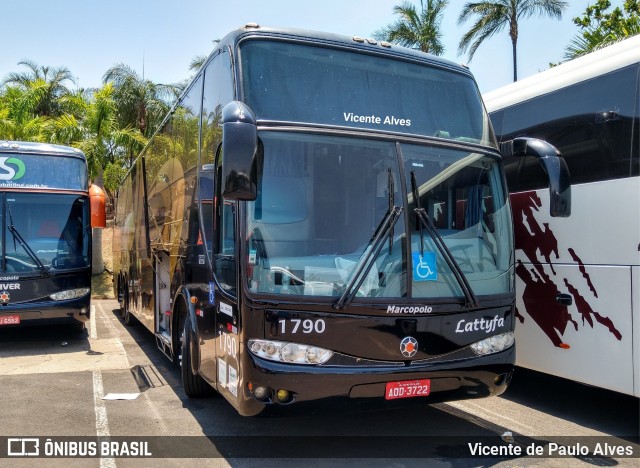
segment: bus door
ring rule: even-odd
[[[640,317],[640,266],[636,265],[631,267],[632,275],[632,317]],[[633,393],[636,397],[640,397],[640,357],[637,352],[633,357],[634,361],[633,363],[634,387]],[[633,320],[633,328],[632,332],[633,338],[633,349],[640,349],[640,320]]]
[[[174,221],[177,217],[171,188],[162,186],[160,190],[152,191],[149,201],[149,225],[151,244],[151,265],[154,277],[154,314],[153,327],[149,327],[156,335],[158,347],[169,357],[174,357],[172,346],[171,316],[172,312],[171,282],[172,274],[172,255],[178,242],[175,238],[177,234]]]
[[[170,339],[171,302],[170,285],[170,258],[168,252],[164,251],[156,251],[153,257],[155,277],[155,296],[156,300],[155,309],[155,313],[156,333],[163,335]]]
[[[237,299],[235,245],[236,233],[235,210],[236,204],[230,201],[216,202],[222,199],[219,193],[214,197],[214,178],[216,173],[213,169],[213,165],[205,165],[199,176],[198,203],[199,213],[196,218],[198,222],[193,224],[196,238],[192,264],[191,271],[200,270],[200,264],[207,260],[207,279],[194,273],[191,280],[198,284],[206,285],[201,306],[195,309],[199,343],[199,374],[213,386],[222,391],[228,391],[233,395],[237,394],[239,340],[238,339],[239,312]]]
[[[215,347],[216,361],[216,371],[215,381],[217,385],[217,390],[233,402],[238,398],[238,390],[240,386],[239,350],[240,340],[239,329],[240,325],[239,314],[237,275],[236,242],[236,220],[237,202],[224,200],[219,206],[214,223],[217,242],[216,251],[213,256],[213,272],[215,279],[215,303],[216,325]]]

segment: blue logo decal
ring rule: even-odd
[[[211,282],[209,284],[209,302],[212,304],[216,303],[215,302],[215,289],[214,284],[215,283]]]
[[[426,252],[422,255],[419,253],[413,253],[413,281],[437,281],[437,272],[435,252]]]

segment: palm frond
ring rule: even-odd
[[[568,7],[568,2],[557,0],[526,0],[521,2],[520,3],[520,7],[517,11],[517,19],[521,19],[528,18],[532,16],[548,16],[555,19],[561,19],[563,11]]]
[[[373,35],[376,39],[389,41],[405,47],[413,48],[438,55],[444,53],[444,46],[441,40],[440,26],[443,12],[449,0],[427,0],[426,4],[421,0],[419,12],[408,0],[394,7],[394,14],[399,17],[394,23],[376,31]]]
[[[458,49],[460,54],[464,53],[468,51],[468,59],[471,60],[478,48],[485,40],[502,31],[505,27],[509,25],[509,13],[505,6],[500,3],[483,2],[479,3],[470,3],[466,4],[458,20],[458,24],[462,24],[475,15],[479,17],[472,25],[468,32],[464,34],[459,43]]]

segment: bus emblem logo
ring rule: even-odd
[[[15,180],[19,179],[23,177],[25,172],[25,165],[23,161],[16,158],[0,157],[0,167],[5,173],[0,172],[0,180]],[[7,165],[8,163],[17,167],[17,171],[12,167]]]
[[[413,357],[417,353],[418,349],[418,343],[416,339],[412,337],[408,336],[401,341],[400,346],[400,350],[403,356],[408,357]]]
[[[2,292],[1,294],[0,292],[0,302],[5,303],[9,302],[10,298],[10,294],[6,292]]]

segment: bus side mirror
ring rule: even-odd
[[[522,157],[531,156],[537,157],[549,180],[550,210],[551,217],[569,217],[571,213],[571,188],[570,177],[566,162],[558,150],[552,145],[540,139],[524,137],[517,138],[501,143],[500,148],[503,157],[510,156]]]
[[[106,196],[103,190],[98,186],[92,183],[89,189],[91,228],[106,228]]]
[[[256,120],[254,113],[247,105],[238,101],[232,101],[222,109],[222,195],[225,199],[234,200],[255,200],[257,196],[257,164],[256,157],[258,142]]]

